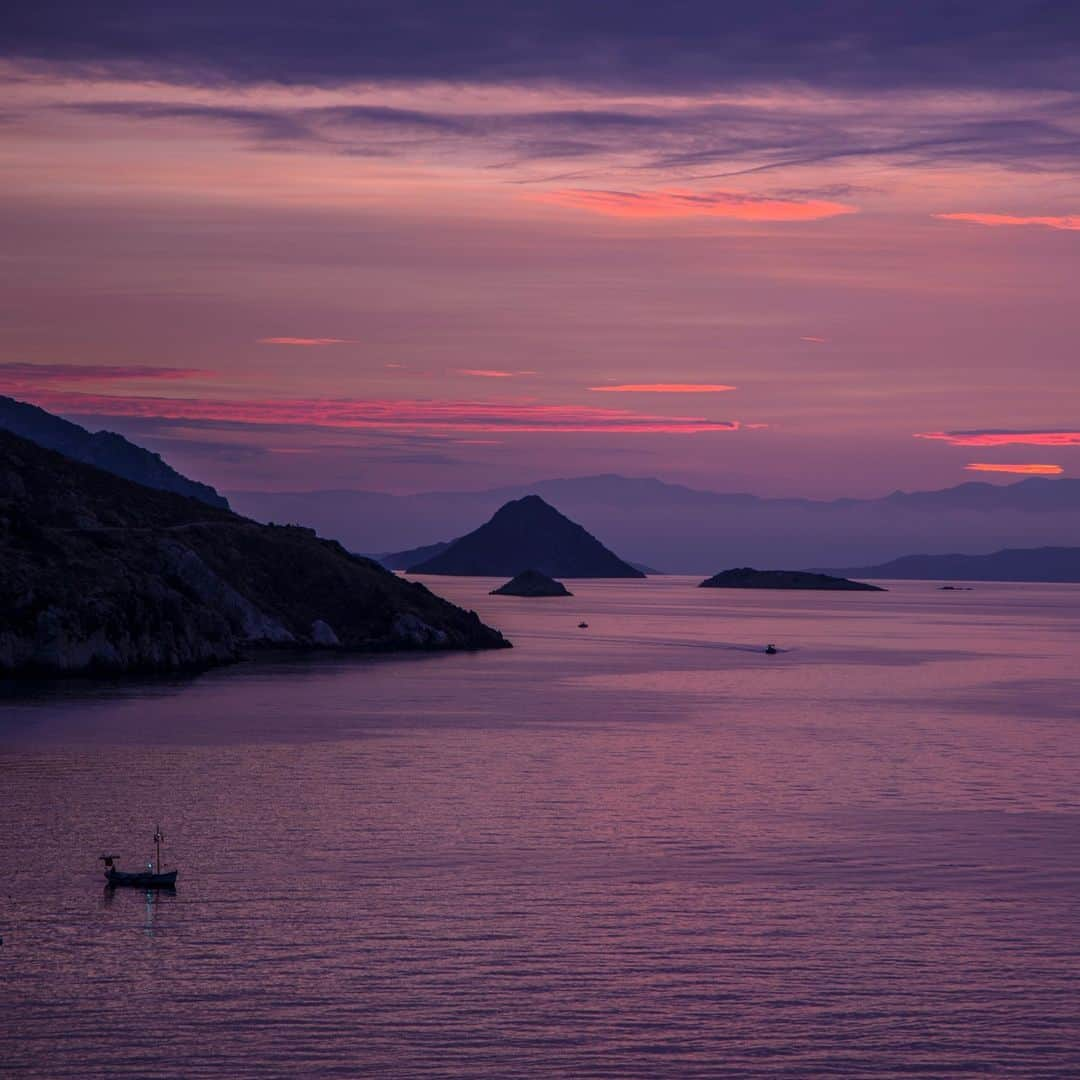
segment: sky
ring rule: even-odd
[[[186,473],[226,490],[465,490],[595,473],[653,476],[715,490],[831,497],[1080,473],[1080,303],[1080,9],[1070,2],[800,3],[634,2],[231,2],[18,2],[1,17],[0,392],[147,445]]]

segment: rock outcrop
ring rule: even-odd
[[[408,573],[511,577],[528,568],[555,578],[644,578],[644,574],[619,558],[579,525],[564,516],[538,496],[530,495],[503,505],[486,524],[455,541],[436,555],[409,567]]]
[[[0,673],[83,673],[176,670],[237,660],[253,647],[371,651],[403,649],[471,649],[507,647],[508,642],[476,616],[437,597],[421,584],[408,582],[304,528],[261,525],[200,501],[134,484],[0,430]]]
[[[804,571],[762,571],[745,567],[723,571],[700,583],[699,587],[708,588],[855,591],[887,591],[878,586],[823,574]]]
[[[504,595],[522,597],[568,597],[573,595],[562,583],[535,570],[529,569],[520,573],[502,586],[491,591],[491,595]]]

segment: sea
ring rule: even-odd
[[[693,577],[659,576],[642,581],[571,581],[572,598],[490,597],[494,579],[429,578],[426,584],[502,629],[516,647],[495,652],[368,657],[276,657],[180,678],[4,684],[0,705],[0,1067],[3,1077],[501,1077],[1080,1077],[1080,585],[981,584],[949,591],[927,581],[888,582],[880,594],[701,590]],[[175,891],[105,890],[100,854],[118,854],[121,868],[145,866],[160,824],[166,865],[180,870]]]

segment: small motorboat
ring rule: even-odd
[[[580,621],[578,625],[578,628],[588,628],[588,623],[584,621]]]
[[[156,863],[148,862],[145,870],[129,871],[121,871],[118,867],[118,856],[105,854],[99,856],[105,865],[105,877],[109,886],[122,886],[144,888],[174,888],[178,873],[176,869],[164,871],[161,856],[161,843],[164,838],[158,825],[153,838],[156,848]]]
[[[764,650],[766,654],[770,655],[774,655],[778,653],[778,651],[774,643],[769,643]]]

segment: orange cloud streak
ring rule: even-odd
[[[980,463],[968,463],[964,468],[970,471],[1003,473],[1029,475],[1060,475],[1064,471],[1061,466],[1052,464],[1018,464]]]
[[[618,217],[651,219],[696,216],[711,216],[749,222],[790,222],[813,221],[857,212],[857,208],[849,205],[821,200],[798,200],[763,197],[731,192],[698,193],[676,190],[641,192],[577,189],[549,192],[538,199],[562,206]]]
[[[597,392],[642,393],[714,393],[734,391],[737,387],[721,384],[697,384],[658,383],[654,384],[624,384],[604,386],[593,386],[588,389]]]
[[[457,369],[456,373],[460,375],[466,376],[488,378],[507,378],[514,377],[515,373],[507,371],[491,369]]]
[[[995,227],[1004,226],[1042,226],[1057,230],[1080,231],[1080,216],[1073,215],[1059,216],[1022,216],[988,213],[939,213],[932,216],[942,220],[959,221]]]
[[[257,339],[257,343],[264,344],[309,347],[327,346],[344,343],[349,343],[351,339],[325,338],[283,337],[270,337]]]
[[[915,438],[945,441],[954,446],[975,446],[986,447],[1016,445],[1055,446],[1080,446],[1080,431],[1058,430],[1028,431],[988,430],[915,433]]]
[[[629,411],[581,406],[514,402],[329,399],[283,399],[236,401],[81,394],[69,391],[47,391],[32,395],[36,404],[70,414],[133,417],[185,421],[207,421],[260,425],[392,430],[427,430],[453,432],[568,432],[685,434],[739,430],[741,423],[696,417],[666,417]]]

